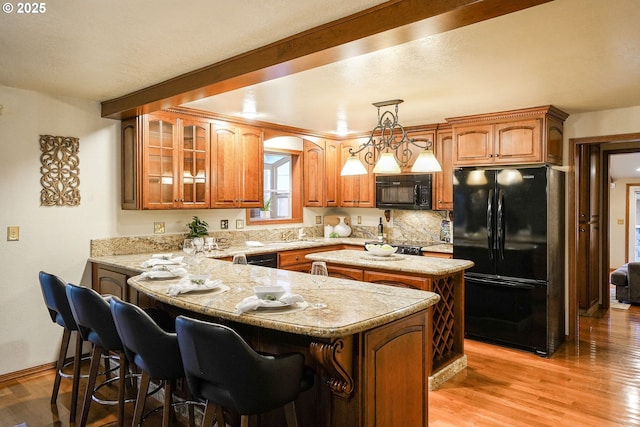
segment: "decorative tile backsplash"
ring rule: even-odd
[[[389,234],[389,240],[393,242],[422,242],[431,241],[440,242],[442,220],[449,220],[447,211],[424,211],[402,210],[393,210],[392,217],[393,227],[390,227]]]

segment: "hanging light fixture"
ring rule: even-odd
[[[373,148],[364,155],[364,161],[369,165],[374,165],[374,158],[377,158],[373,171],[374,173],[395,174],[401,173],[401,169],[409,165],[413,155],[410,145],[417,147],[421,150],[412,167],[411,172],[429,173],[442,171],[441,166],[433,154],[433,142],[425,138],[409,138],[405,130],[398,122],[398,105],[404,101],[398,99],[373,103],[378,111],[378,122],[372,131],[367,142],[361,145],[357,150],[349,149],[350,156],[345,163],[341,172],[341,176],[356,175],[363,175],[367,173],[367,169],[357,155],[364,150]],[[380,108],[395,105],[395,113],[390,110],[385,110],[381,115]]]

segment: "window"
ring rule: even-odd
[[[253,224],[261,222],[277,223],[290,222],[301,222],[301,199],[300,195],[301,187],[301,153],[297,151],[281,149],[264,149],[264,203],[263,208],[248,209],[248,222]]]

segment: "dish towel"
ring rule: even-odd
[[[171,253],[166,254],[155,254],[149,259],[145,261],[140,266],[144,268],[152,267],[160,265],[175,265],[182,264],[184,256],[172,257]]]
[[[215,289],[221,286],[223,282],[219,279],[213,280],[207,280],[202,284],[193,283],[189,278],[183,278],[176,284],[170,285],[166,293],[171,296],[176,296],[180,294],[195,291],[210,290]]]
[[[237,312],[240,314],[248,311],[255,310],[261,307],[270,308],[279,308],[304,302],[303,297],[297,294],[286,293],[277,300],[267,300],[261,299],[254,295],[246,298],[236,305]]]
[[[158,265],[151,268],[151,270],[141,273],[141,276],[148,279],[167,279],[174,278],[187,275],[188,271],[181,267],[173,267],[165,265]]]

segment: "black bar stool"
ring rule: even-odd
[[[217,425],[224,425],[221,406],[234,411],[241,416],[241,426],[248,426],[249,415],[259,414],[283,406],[288,427],[298,427],[294,401],[300,393],[312,387],[314,382],[314,372],[304,365],[304,356],[300,353],[291,353],[279,355],[266,355],[255,352],[235,331],[225,326],[180,316],[176,320],[176,330],[187,381],[192,393],[195,397],[207,400],[203,422],[203,427],[212,426],[215,412],[219,421]]]
[[[142,375],[134,412],[133,427],[141,425],[146,398],[151,380],[161,381],[164,387],[164,396],[162,426],[168,426],[171,420],[175,420],[175,413],[173,409],[173,393],[177,380],[184,377],[184,370],[177,339],[174,320],[168,313],[158,310],[149,313],[132,304],[125,302],[113,296],[110,300],[111,310],[116,327],[124,346],[124,351],[130,362],[134,364],[142,371]],[[189,417],[192,424],[194,419],[193,406],[189,405]],[[193,402],[185,401],[188,405]]]
[[[92,399],[104,404],[116,404],[118,409],[118,426],[122,426],[124,418],[125,389],[128,371],[128,364],[123,345],[115,326],[108,300],[92,289],[67,283],[66,293],[73,315],[83,339],[93,344],[89,375],[83,403],[80,423],[81,427],[86,425]],[[101,400],[94,396],[96,380],[102,354],[115,353],[119,361],[119,374],[117,378],[110,379],[109,381],[118,380],[118,396],[115,402]]]
[[[56,366],[56,373],[51,398],[51,405],[56,404],[61,378],[72,378],[72,389],[69,420],[75,422],[80,374],[80,370],[83,339],[78,331],[78,327],[72,313],[66,294],[66,286],[65,282],[55,275],[40,271],[39,274],[39,280],[43,296],[52,321],[63,327],[63,334],[58,358]],[[76,332],[76,343],[74,357],[71,362],[65,363],[68,348],[72,332]],[[65,369],[73,362],[73,369],[72,374],[65,373]]]

